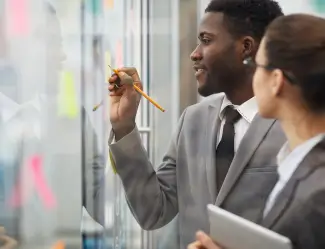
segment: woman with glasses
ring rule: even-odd
[[[325,243],[325,19],[309,15],[295,14],[277,18],[269,27],[262,41],[254,62],[251,58],[243,62],[256,70],[253,81],[253,89],[258,103],[260,115],[266,118],[279,120],[287,139],[287,143],[282,148],[277,156],[278,166],[278,181],[269,196],[265,205],[260,224],[291,239],[294,249],[325,249]],[[208,236],[200,232],[197,236],[198,241],[189,246],[189,248],[219,248]]]

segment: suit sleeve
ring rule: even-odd
[[[124,187],[128,204],[132,213],[142,228],[146,230],[152,230],[160,228],[167,224],[175,217],[178,212],[177,183],[176,171],[177,145],[179,136],[181,132],[186,111],[185,110],[179,121],[178,127],[172,138],[171,142],[162,162],[156,172],[149,159],[147,153],[142,143],[138,129],[136,128],[129,134],[114,144],[109,141],[109,146],[115,170],[120,177]]]
[[[104,214],[105,206],[105,159],[104,155],[99,152],[97,139],[97,135],[85,111],[84,112],[85,119],[84,128],[84,145],[85,164],[83,170],[83,205],[87,210],[90,215],[95,221],[104,226],[105,218]]]

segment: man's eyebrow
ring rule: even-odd
[[[215,34],[207,32],[208,31],[203,31],[201,32],[200,32],[198,37],[200,38],[204,36],[205,35],[211,36],[215,36]]]

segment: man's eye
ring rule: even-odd
[[[202,38],[201,41],[203,44],[207,44],[211,41],[210,40],[206,38]]]

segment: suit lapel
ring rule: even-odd
[[[261,118],[259,115],[256,115],[253,121],[241,142],[231,165],[227,174],[224,182],[216,201],[216,205],[219,206],[221,205],[227,196],[241,174],[247,165],[247,164],[259,145],[261,143],[273,124],[274,124],[275,120]]]
[[[262,225],[269,228],[273,226],[273,225],[282,215],[292,201],[294,194],[296,188],[297,188],[298,184],[298,180],[292,178],[286,185],[282,192],[281,193],[278,197],[275,204],[271,209],[264,219],[262,221]]]
[[[208,110],[208,116],[206,122],[206,130],[205,141],[207,141],[207,149],[209,150],[206,157],[206,174],[209,191],[213,202],[214,202],[217,195],[216,190],[216,171],[215,166],[216,162],[215,158],[216,154],[216,143],[220,124],[220,120],[219,115],[222,103],[224,98],[221,98],[220,101],[216,101],[215,103],[209,105]]]
[[[324,165],[325,161],[324,153],[325,149],[325,138],[320,143],[315,146],[306,156],[299,165],[299,166],[294,173],[288,182],[279,195],[275,202],[273,206],[262,222],[262,225],[269,228],[272,228],[285,212],[292,201],[297,188],[299,186],[300,180],[306,178],[308,175],[319,167]]]

